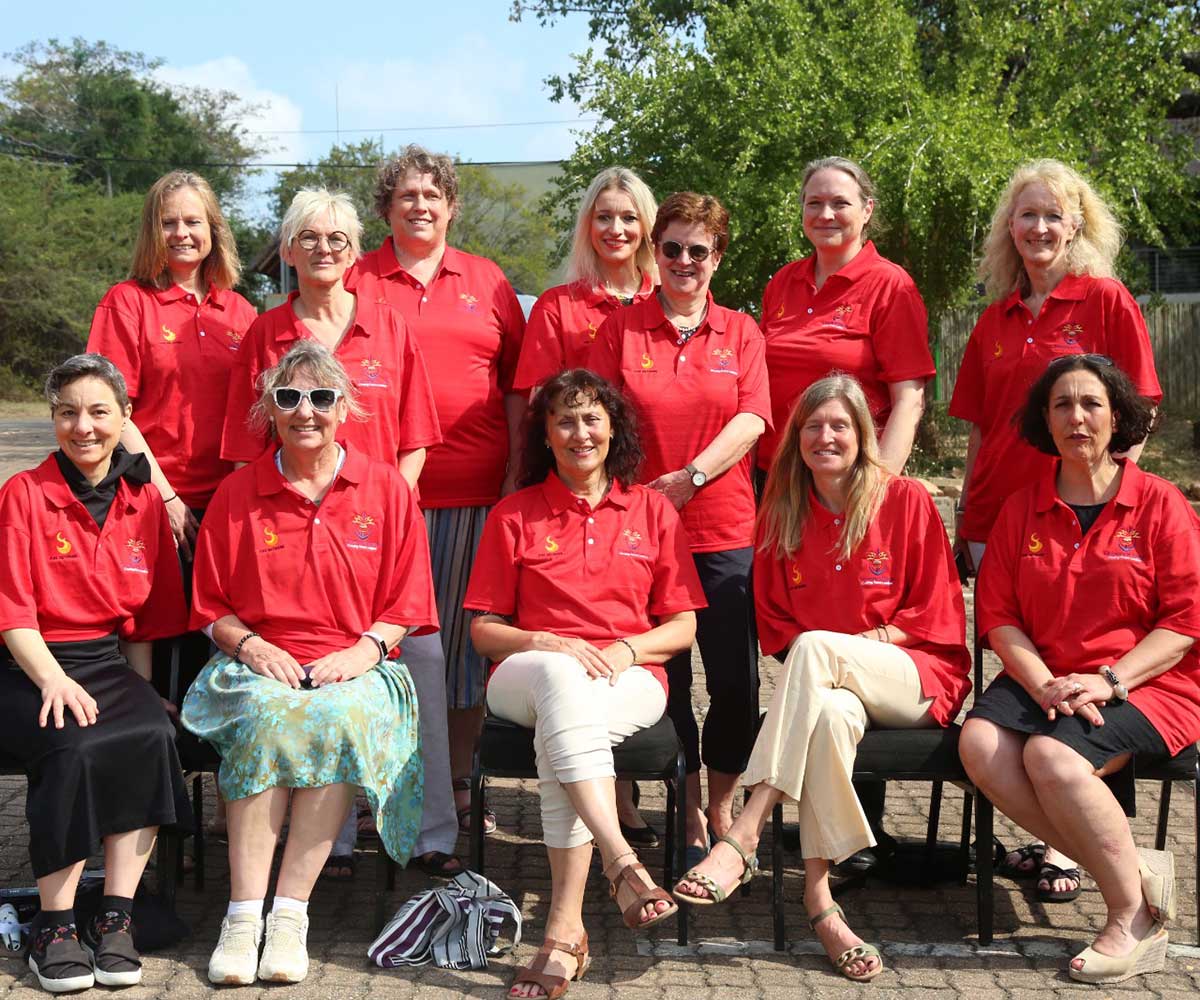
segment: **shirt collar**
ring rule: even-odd
[[[1121,482],[1114,500],[1120,506],[1132,508],[1137,506],[1141,497],[1146,474],[1134,463],[1126,459],[1116,459],[1123,470]],[[1057,459],[1038,484],[1035,502],[1035,512],[1042,513],[1052,510],[1061,499],[1057,492],[1056,484],[1058,472],[1061,466],[1061,459]],[[1067,507],[1065,501],[1060,501]]]
[[[276,466],[275,457],[280,448],[274,442],[253,463],[256,487],[256,492],[261,496],[269,496],[291,488]],[[337,481],[343,479],[355,484],[362,483],[367,471],[367,458],[351,446],[343,442],[339,442],[345,451],[345,460],[329,491],[336,487]]]
[[[389,278],[398,275],[415,284],[415,280],[400,264],[396,256],[394,239],[390,234],[384,241],[377,252],[378,273],[380,277]],[[434,280],[444,271],[459,275],[463,274],[462,252],[447,244],[444,248],[443,256]]]
[[[276,334],[277,340],[282,343],[295,342],[304,339],[309,340],[316,339],[308,331],[295,309],[294,304],[300,293],[294,289],[289,295],[284,305],[287,310],[288,325]],[[356,295],[355,320],[345,336],[350,338],[356,335],[369,336],[368,332],[362,324],[360,319],[363,308],[377,307],[378,303],[368,302],[364,297]]]
[[[653,330],[663,327],[667,327],[672,341],[678,337],[677,329],[666,316],[656,289],[654,294],[646,297],[643,301],[648,313],[648,329]],[[706,293],[707,309],[704,320],[693,336],[699,335],[705,328],[711,328],[715,333],[722,334],[726,332],[728,321],[728,311],[715,304],[711,290]]]
[[[610,302],[619,305],[620,301],[606,290],[603,284],[592,286],[579,282],[584,302],[589,306],[594,307],[606,302]],[[650,275],[647,271],[642,271],[641,276],[641,284],[633,299],[634,304],[645,300],[656,290]]]
[[[580,510],[580,498],[573,494],[556,474],[551,470],[542,484],[543,496],[552,513],[557,515],[565,510]],[[614,480],[607,494],[596,509],[610,503],[619,508],[626,509],[631,505],[631,491],[624,488],[618,481]]]
[[[165,305],[185,300],[191,293],[178,284],[173,283],[166,288],[151,287],[151,293],[160,303]],[[223,310],[226,305],[228,290],[210,286],[201,304],[210,306]]]
[[[852,283],[863,275],[880,257],[873,241],[868,240],[852,260],[836,272],[827,277],[826,284],[834,280],[848,284]],[[804,281],[816,291],[816,252],[800,260],[796,274],[797,278]]]
[[[1049,294],[1046,299],[1056,299],[1064,301],[1081,301],[1086,298],[1091,278],[1086,275],[1066,274]],[[1007,312],[1015,308],[1022,303],[1023,297],[1021,288],[1017,287],[1006,297],[1003,303],[1003,310]]]
[[[67,482],[60,468],[55,453],[52,453],[33,470],[34,480],[52,505],[61,510],[80,502]],[[114,503],[118,500],[127,505],[131,502],[130,488],[127,475],[119,475]],[[127,464],[135,465],[141,470],[140,458],[145,463],[144,456],[136,455],[126,459]],[[144,466],[148,472],[148,463]]]

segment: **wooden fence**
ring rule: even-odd
[[[1154,353],[1158,377],[1163,390],[1163,405],[1173,413],[1200,416],[1200,302],[1169,301],[1152,308],[1143,307]],[[938,352],[937,399],[948,403],[969,335],[982,309],[961,309],[947,314],[941,320],[941,334]]]

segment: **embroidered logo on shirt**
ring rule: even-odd
[[[648,353],[644,353],[642,356],[640,365],[643,370],[651,370],[654,366],[654,361]]]
[[[729,348],[715,348],[711,353],[716,360],[717,368],[710,368],[710,372],[725,374],[737,375],[738,371],[734,368],[730,368],[731,359],[735,358],[735,352]]]
[[[1138,562],[1144,562],[1136,550],[1135,542],[1140,536],[1139,532],[1133,529],[1121,528],[1114,532],[1114,540],[1116,544],[1116,551],[1107,552],[1105,557],[1111,560],[1118,560]]]
[[[262,530],[264,542],[268,548],[274,548],[278,546],[279,542],[279,537],[274,528],[273,523],[265,522]]]
[[[360,361],[360,365],[367,380],[355,383],[361,388],[387,388],[387,383],[380,380],[383,373],[383,366],[380,360],[372,358],[365,358]]]
[[[598,333],[598,329],[593,322],[588,322],[587,334],[589,341],[594,341]]]
[[[1027,546],[1027,549],[1030,554],[1037,555],[1041,553],[1044,549],[1044,544],[1038,533],[1034,532],[1030,534]]]
[[[226,335],[230,342],[229,349],[236,352],[239,348],[245,336],[245,331],[226,330]]]
[[[466,309],[472,312],[476,312],[478,300],[476,296],[466,293],[460,293],[459,297]]]
[[[73,550],[73,544],[66,538],[62,532],[58,532],[52,540],[55,548],[55,552],[61,557],[69,556]]]
[[[829,324],[840,327],[846,327],[854,308],[854,304],[842,304],[835,309]]]
[[[624,544],[618,548],[618,555],[646,560],[652,558],[639,550],[643,537],[636,529],[625,528],[622,533]]]
[[[360,512],[352,517],[353,531],[353,536],[347,543],[348,548],[370,551],[376,551],[378,547],[377,543],[369,540],[376,523],[376,519],[368,513]]]
[[[996,340],[994,347],[993,354],[992,353],[993,358],[1000,358],[1003,354],[1003,348],[1000,341]]]
[[[559,551],[559,545],[551,535],[546,536],[544,545],[546,553],[553,553]]]
[[[127,561],[122,567],[123,571],[146,574],[149,572],[144,565],[145,555],[145,542],[140,538],[131,537],[126,540]]]
[[[1076,345],[1080,336],[1084,333],[1082,324],[1074,323],[1063,324],[1060,330],[1065,343],[1072,346]]]
[[[780,320],[785,314],[785,306],[781,303],[775,317]]]
[[[163,323],[161,329],[163,340],[168,343],[173,343],[177,340],[177,336],[176,332],[172,330]]]
[[[888,568],[890,560],[890,555],[885,549],[867,551],[864,561],[868,576],[860,581],[865,586],[890,586],[892,582]]]
[[[793,588],[799,588],[804,586],[802,573],[798,562],[793,562],[790,567],[789,574],[790,581]]]

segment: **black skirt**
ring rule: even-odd
[[[1105,725],[1096,727],[1079,715],[1059,716],[1051,722],[1035,700],[1015,680],[1001,673],[976,700],[967,717],[985,719],[1002,728],[1030,735],[1050,736],[1070,747],[1098,770],[1113,758],[1128,753],[1137,756],[1168,756],[1167,748],[1161,736],[1143,713],[1128,701],[1111,701],[1100,709]],[[1104,779],[1128,817],[1137,815],[1133,766],[1128,766]]]
[[[34,876],[40,878],[76,863],[99,851],[104,836],[150,827],[163,827],[190,830],[194,821],[174,742],[175,730],[154,689],[131,669],[119,650],[115,636],[101,639],[47,644],[58,662],[98,703],[96,724],[80,728],[69,710],[64,713],[64,729],[55,729],[52,718],[44,729],[37,724],[42,701],[39,690],[4,650],[0,666],[0,750],[23,763],[28,777],[26,811],[30,837],[30,854]]]

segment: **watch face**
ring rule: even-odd
[[[701,487],[705,484],[707,477],[703,472],[696,471],[691,477],[693,485],[697,487]]]

